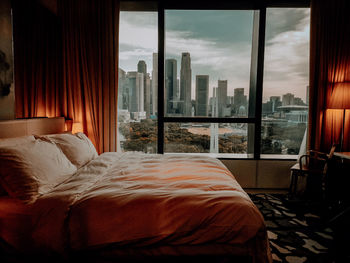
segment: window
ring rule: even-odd
[[[298,155],[300,148],[305,147],[308,116],[309,50],[309,36],[310,10],[307,8],[268,8],[266,14],[265,54],[264,65],[264,77],[262,115],[261,144],[261,149],[262,157],[269,157],[269,155]],[[304,139],[304,145],[302,145]]]
[[[248,117],[248,103],[249,91],[253,20],[254,11],[248,10],[165,10],[165,91],[166,97],[165,116],[198,117]]]
[[[252,47],[252,37],[254,14],[254,10],[165,10],[165,33],[164,92],[165,96],[164,115],[169,118],[164,123],[165,130],[164,153],[180,152],[193,153],[213,153],[222,155],[229,154],[238,157],[247,157],[248,150],[247,143],[247,124],[250,78],[250,71]],[[203,121],[202,117],[213,118],[222,118],[219,123],[209,120]],[[185,122],[182,118],[190,117],[197,119],[195,123]],[[242,118],[239,122],[235,120],[231,123],[225,118]]]
[[[157,105],[158,83],[157,79],[158,71],[158,56],[157,52],[158,42],[157,43],[158,35],[157,12],[129,12],[121,11],[120,16],[119,39],[119,65],[118,98],[118,142],[120,151],[141,151],[151,153],[157,153]]]
[[[183,153],[206,154],[221,158],[294,158],[298,153],[305,138],[307,122],[308,46],[309,8],[267,8],[204,10],[174,8],[168,9],[163,6],[157,11],[122,11],[120,15],[120,34],[118,118],[120,149],[124,151],[142,151],[152,153]]]

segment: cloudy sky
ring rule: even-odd
[[[178,62],[178,77],[180,76],[181,52],[189,52],[191,56],[192,78],[192,95],[194,99],[195,75],[202,74],[209,75],[211,95],[212,88],[217,86],[217,80],[228,80],[228,95],[233,95],[234,88],[244,88],[247,96],[249,89],[249,82],[253,18],[253,11],[244,10],[238,11],[173,11],[166,11],[165,18],[166,31],[165,36],[165,46],[166,58],[175,58]],[[290,92],[305,100],[308,80],[309,9],[268,9],[267,15],[266,39],[263,100],[267,100],[270,96],[281,95]],[[157,51],[157,14],[153,12],[121,12],[120,19],[120,49],[119,66],[126,71],[136,71],[138,60],[145,60],[147,64],[147,70],[150,74],[152,70],[152,53]]]

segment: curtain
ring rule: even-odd
[[[320,150],[328,152],[333,143],[339,143],[341,131],[343,123],[343,110],[338,110],[326,109],[335,83],[339,82],[350,81],[350,21],[349,17],[350,1],[346,0],[311,0],[310,50],[310,93],[308,148]],[[348,135],[350,130],[350,113],[348,109],[345,116],[345,125],[344,132],[343,151],[350,151],[350,139]]]
[[[119,3],[114,0],[59,0],[58,5],[58,12],[62,20],[63,42],[63,81],[64,95],[67,99],[63,105],[65,116],[71,119],[75,122],[79,122],[83,125],[84,131],[94,144],[99,153],[117,150],[117,109],[118,53]]]
[[[61,58],[60,47],[61,41],[60,24],[57,16],[34,1],[26,1],[17,0],[12,1],[13,19],[14,57],[16,116],[18,118],[45,117],[50,117],[61,116],[62,112],[62,104],[63,98],[62,94],[61,73]]]

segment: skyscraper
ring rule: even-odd
[[[218,123],[211,123],[210,126],[210,153],[218,153],[219,151],[218,136],[219,126],[218,128]],[[212,106],[212,117],[218,117],[218,88],[215,88],[214,86],[213,92],[212,103],[211,108]]]
[[[118,109],[128,109],[129,96],[127,86],[127,79],[126,72],[120,68],[118,70]]]
[[[147,72],[147,66],[145,61],[144,60],[140,60],[138,63],[137,68],[138,69],[137,72],[142,73],[145,75]]]
[[[282,97],[282,106],[294,105],[294,94],[288,93],[286,95],[285,93]]]
[[[144,97],[145,95],[144,102],[144,109],[146,113],[147,118],[149,118],[152,110],[151,107],[151,78],[149,73],[146,73],[145,77],[144,78],[144,90],[145,88]]]
[[[137,72],[142,73],[143,73],[144,82],[143,87],[144,85],[144,111],[146,112],[146,116],[149,117],[150,115],[150,105],[151,99],[150,94],[151,92],[150,87],[151,89],[150,84],[149,76],[147,73],[147,66],[145,61],[141,60],[138,62],[137,69],[138,69]]]
[[[129,111],[133,114],[133,118],[139,118],[139,113],[144,112],[144,90],[143,83],[144,85],[143,77],[143,73],[133,72],[128,72],[127,75],[128,82],[129,96]]]
[[[244,111],[246,111],[247,105],[247,98],[244,94],[244,88],[238,88],[234,89],[234,109],[237,115],[239,113],[240,109],[242,109],[241,105],[242,106],[244,107]]]
[[[177,94],[177,61],[174,59],[167,59],[165,62],[165,100],[166,98],[165,105],[166,113],[173,113],[173,101],[176,100]]]
[[[185,116],[191,116],[191,84],[192,78],[190,53],[186,52],[182,53],[181,65],[180,76],[180,101],[182,101],[182,114]]]
[[[196,102],[196,116],[208,116],[208,105],[209,85],[209,75],[196,75]]]
[[[157,113],[157,108],[158,102],[157,104],[158,92],[158,53],[153,53],[153,59],[152,80],[152,85],[151,94],[152,92],[151,107],[152,111],[151,113],[152,115],[156,115]]]
[[[227,104],[227,80],[218,80],[217,98],[218,100],[218,116],[221,117],[225,117],[224,115]]]
[[[280,96],[271,96],[270,99],[271,105],[271,109],[272,113],[276,112],[277,111],[277,107],[281,106],[282,104],[281,99],[280,101]]]

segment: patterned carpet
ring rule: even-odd
[[[268,228],[268,232],[274,263],[280,262],[297,263],[303,263],[307,262],[316,263],[331,263],[335,262],[335,253],[334,230],[324,219],[324,212],[319,206],[307,204],[304,202],[294,203],[287,200],[285,195],[279,194],[250,194],[251,198],[263,215]]]

